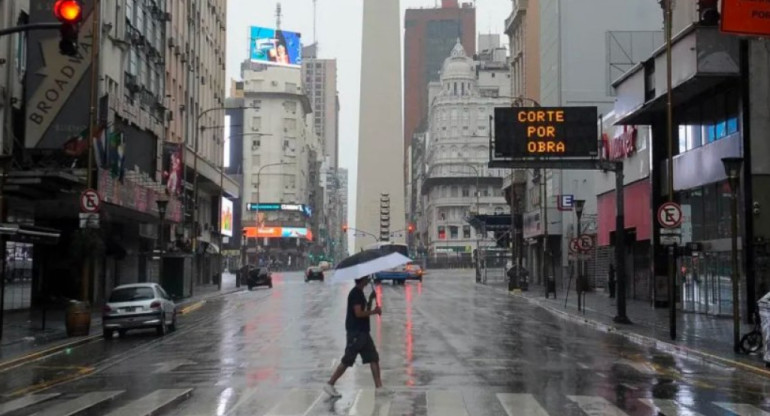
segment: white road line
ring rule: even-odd
[[[364,389],[359,391],[348,414],[351,416],[386,416],[390,413],[391,400],[388,398],[380,398],[376,397],[375,390],[371,389]]]
[[[770,413],[764,411],[754,406],[747,404],[736,403],[722,402],[714,402],[715,405],[734,413],[739,416],[770,416]]]
[[[653,399],[638,399],[643,403],[654,410],[657,413],[663,414],[667,416],[702,416],[701,414],[690,410],[686,407],[673,400]]]
[[[307,414],[311,410],[314,405],[320,398],[322,394],[314,390],[293,389],[280,400],[274,407],[269,410],[265,416],[299,416]]]
[[[114,411],[108,414],[108,416],[146,416],[153,415],[170,405],[180,400],[184,400],[193,390],[189,388],[187,389],[159,389]]]
[[[542,408],[533,395],[529,394],[498,393],[497,397],[508,416],[549,416],[547,412]]]
[[[622,411],[602,397],[594,396],[567,396],[569,400],[574,402],[589,416],[629,416],[624,412]]]
[[[45,394],[29,395],[7,402],[0,404],[0,416],[8,414],[17,410],[25,408],[59,396],[59,393],[52,393],[50,394]]]
[[[258,389],[254,388],[248,390],[245,394],[241,395],[237,402],[224,414],[229,415],[234,415],[237,410],[242,406],[248,402],[249,402],[252,397],[257,393]]]
[[[619,365],[625,365],[630,367],[634,369],[643,374],[650,375],[654,375],[658,373],[650,364],[642,362],[637,362],[625,359],[622,359],[615,362]]]
[[[35,414],[38,416],[70,416],[78,414],[119,396],[126,391],[103,391],[101,392],[93,392],[87,393],[77,398],[60,404],[44,410],[43,412]]]
[[[468,416],[461,393],[456,391],[429,391],[426,393],[427,405],[427,412],[428,416]]]

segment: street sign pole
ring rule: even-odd
[[[624,209],[624,181],[623,162],[617,163],[615,172],[616,178],[616,242],[615,246],[616,264],[617,286],[617,314],[614,319],[615,323],[632,324],[626,313],[626,281],[625,248],[625,242],[626,236],[625,232]]]

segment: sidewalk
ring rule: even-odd
[[[669,332],[669,310],[665,308],[654,308],[646,301],[627,299],[626,304],[627,317],[632,321],[631,325],[616,324],[613,319],[617,314],[616,299],[612,299],[603,291],[590,292],[585,295],[585,312],[579,312],[577,308],[577,297],[574,287],[569,293],[565,307],[565,290],[557,289],[557,300],[552,296],[546,300],[544,287],[530,284],[528,291],[521,292],[520,296],[566,319],[588,325],[605,332],[618,333],[636,343],[656,348],[668,352],[693,356],[706,361],[747,369],[770,377],[770,370],[766,369],[760,355],[748,355],[733,352],[733,318],[677,311],[676,317],[677,339],[672,341]],[[507,283],[495,282],[488,285],[507,291]],[[750,325],[742,323],[741,336],[754,328]]]
[[[31,354],[64,348],[69,348],[89,342],[96,338],[101,337],[101,310],[93,310],[90,335],[83,337],[67,337],[65,323],[65,309],[58,308],[45,311],[45,328],[43,328],[43,311],[39,309],[20,311],[6,311],[4,317],[3,337],[0,343],[0,367],[5,362],[24,355]],[[195,287],[192,297],[181,300],[176,303],[180,309],[185,307],[217,296],[229,294],[242,289],[236,287],[235,275],[226,272],[223,277],[221,292],[216,285],[204,285]]]

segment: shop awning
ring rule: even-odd
[[[56,244],[61,234],[59,230],[48,228],[19,224],[4,223],[0,225],[0,235],[8,236],[9,241],[35,243],[52,244]]]

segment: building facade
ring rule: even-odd
[[[717,22],[707,18],[714,15],[703,10],[714,5],[709,2],[676,2],[674,11],[673,74],[674,115],[673,156],[673,193],[683,212],[680,243],[692,249],[677,258],[676,298],[681,308],[688,311],[717,315],[732,315],[733,303],[738,301],[743,318],[756,307],[756,299],[766,293],[770,284],[763,266],[768,259],[766,241],[770,228],[764,209],[767,203],[768,153],[766,134],[770,121],[768,117],[768,41],[760,39],[743,39],[721,33]],[[654,212],[668,199],[668,180],[665,49],[661,47],[615,82],[618,97],[615,106],[619,126],[647,125],[652,133],[651,164],[651,203],[647,210]],[[743,157],[739,190],[739,226],[737,231],[740,263],[740,299],[733,299],[731,288],[731,191],[721,157]],[[667,276],[668,261],[666,248],[661,245],[659,226],[652,226],[651,276],[654,280],[652,294],[656,305],[666,305],[668,297]]]
[[[329,166],[334,169],[339,166],[339,129],[338,125],[339,117],[339,99],[337,87],[337,59],[323,59],[318,57],[318,43],[303,48],[302,76],[304,83],[304,88],[313,109],[313,127],[320,140],[323,156],[329,159]]]
[[[459,4],[457,0],[442,0],[440,8],[408,9],[405,14],[404,51],[404,129],[403,133],[404,149],[408,148],[414,134],[426,130],[427,118],[430,102],[428,95],[428,86],[430,82],[438,81],[442,65],[459,38],[470,57],[476,53],[476,10],[470,2]]]
[[[425,171],[421,191],[425,199],[422,212],[425,218],[424,226],[427,230],[427,239],[424,243],[430,260],[438,263],[463,261],[470,265],[473,251],[478,247],[488,247],[497,244],[483,233],[473,229],[467,220],[474,213],[502,213],[509,210],[500,192],[504,172],[498,169],[489,169],[487,165],[489,154],[489,118],[494,108],[508,102],[508,98],[496,98],[482,95],[476,75],[476,64],[466,53],[458,41],[442,67],[440,80],[441,91],[431,104],[429,116],[429,139],[425,148]]]
[[[306,263],[309,248],[313,238],[313,218],[316,202],[317,188],[320,184],[319,172],[318,141],[312,127],[312,110],[309,99],[302,88],[302,74],[299,68],[275,66],[246,61],[242,66],[244,108],[242,116],[243,139],[241,143],[241,167],[243,174],[243,202],[241,208],[241,226],[247,228],[248,244],[248,261],[253,264],[257,262],[275,261],[286,267],[296,268]],[[266,203],[273,207],[263,207]]]

